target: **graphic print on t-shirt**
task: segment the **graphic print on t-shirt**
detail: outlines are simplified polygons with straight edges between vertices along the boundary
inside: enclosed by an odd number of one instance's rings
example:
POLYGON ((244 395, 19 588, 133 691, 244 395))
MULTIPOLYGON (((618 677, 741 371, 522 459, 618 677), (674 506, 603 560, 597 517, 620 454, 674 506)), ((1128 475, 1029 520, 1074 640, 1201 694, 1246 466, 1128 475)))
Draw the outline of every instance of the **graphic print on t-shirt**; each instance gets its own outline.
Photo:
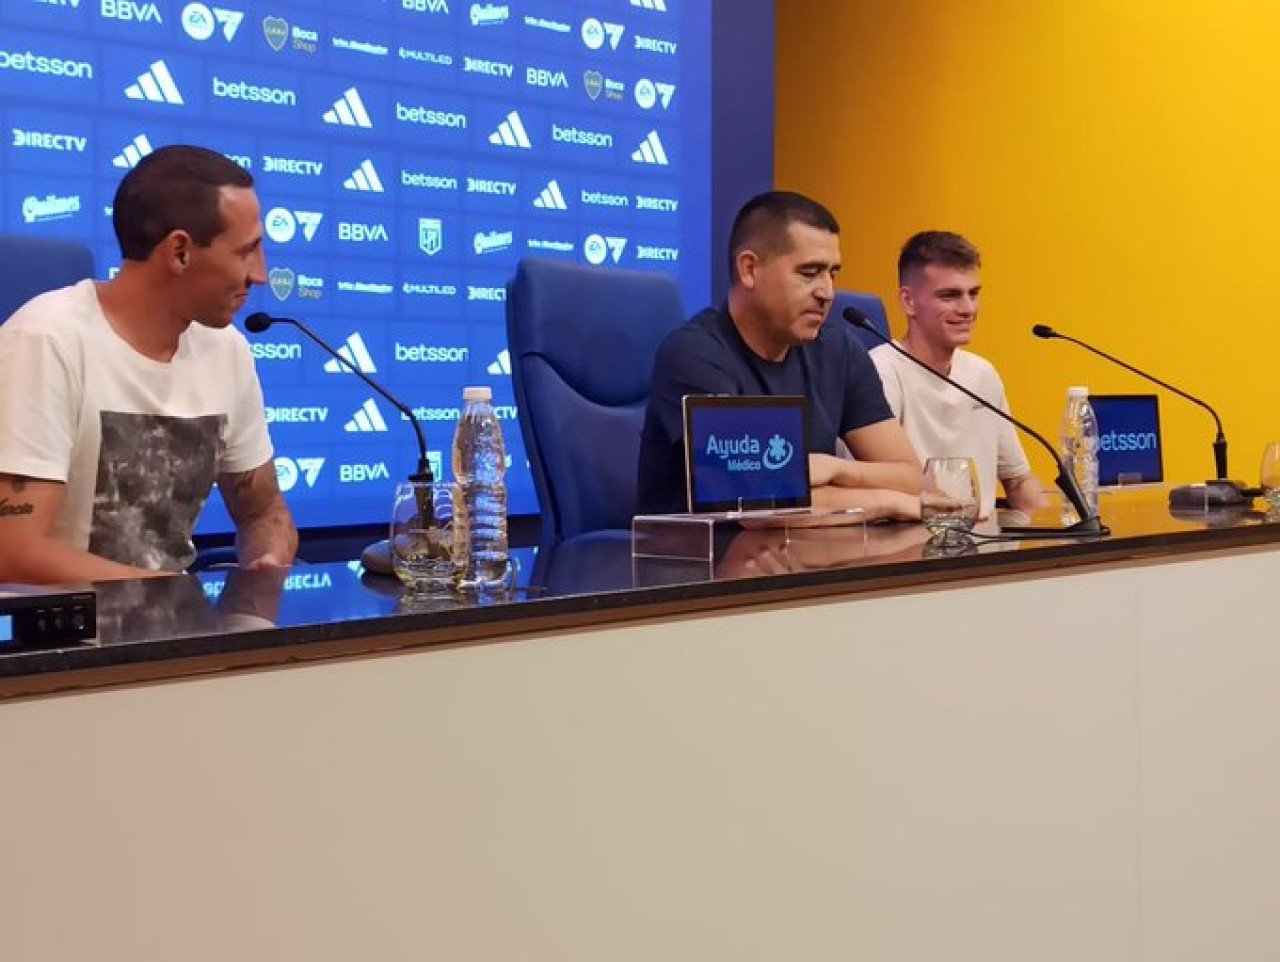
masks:
POLYGON ((101 416, 101 438, 89 546, 89 552, 115 561, 155 570, 180 570, 192 561, 191 534, 195 520, 207 498, 216 475, 223 414, 185 418, 133 413, 102 411, 101 416))

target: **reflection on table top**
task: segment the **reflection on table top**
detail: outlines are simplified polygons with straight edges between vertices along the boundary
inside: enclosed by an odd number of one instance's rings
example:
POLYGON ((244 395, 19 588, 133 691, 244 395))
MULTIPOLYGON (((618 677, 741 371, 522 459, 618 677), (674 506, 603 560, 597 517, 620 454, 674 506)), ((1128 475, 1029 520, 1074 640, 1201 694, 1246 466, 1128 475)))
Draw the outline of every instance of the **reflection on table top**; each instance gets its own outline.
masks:
MULTIPOLYGON (((666 613, 865 590, 1152 555, 1280 542, 1277 520, 1250 508, 1171 514, 1163 487, 1104 494, 1100 510, 1113 535, 1102 540, 987 540, 1000 534, 995 522, 979 524, 974 541, 932 546, 920 525, 884 524, 831 528, 744 530, 732 525, 718 526, 707 558, 634 557, 630 531, 601 532, 542 551, 515 551, 511 585, 499 590, 431 598, 410 598, 396 579, 364 572, 359 563, 301 566, 278 572, 227 571, 97 585, 99 636, 93 643, 51 651, 0 654, 0 697, 59 688, 55 674, 256 652, 261 664, 319 657, 320 646, 346 642, 345 655, 383 648, 378 639, 400 638, 392 647, 455 642, 570 624, 603 623, 666 613), (39 676, 39 685, 6 684, 39 676)), ((1035 517, 1012 520, 1052 527, 1060 526, 1056 508, 1035 517)))

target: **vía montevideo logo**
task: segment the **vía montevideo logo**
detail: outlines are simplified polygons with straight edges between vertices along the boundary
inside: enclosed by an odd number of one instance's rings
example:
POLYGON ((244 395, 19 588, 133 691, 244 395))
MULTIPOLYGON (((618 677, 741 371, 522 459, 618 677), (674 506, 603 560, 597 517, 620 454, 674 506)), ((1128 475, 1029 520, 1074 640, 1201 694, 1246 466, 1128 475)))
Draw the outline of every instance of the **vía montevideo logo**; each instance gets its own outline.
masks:
POLYGON ((709 456, 713 455, 724 461, 726 470, 733 472, 758 471, 762 468, 772 471, 780 470, 790 462, 794 454, 794 445, 779 434, 774 434, 763 448, 758 438, 746 434, 738 438, 720 438, 712 433, 708 438, 705 453, 709 456))

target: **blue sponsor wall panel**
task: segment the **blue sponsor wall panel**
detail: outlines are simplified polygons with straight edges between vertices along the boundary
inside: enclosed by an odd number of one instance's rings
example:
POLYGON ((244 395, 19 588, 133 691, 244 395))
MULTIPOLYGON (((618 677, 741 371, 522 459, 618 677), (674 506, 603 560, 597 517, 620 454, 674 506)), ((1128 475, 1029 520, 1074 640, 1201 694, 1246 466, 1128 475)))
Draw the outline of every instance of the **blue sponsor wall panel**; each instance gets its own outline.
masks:
MULTIPOLYGON (((527 0, 488 4, 451 0, 352 0, 188 2, 184 0, 0 0, 0 229, 89 241, 104 276, 120 263, 110 225, 111 196, 121 175, 164 143, 190 142, 222 150, 254 174, 263 208, 269 280, 244 309, 300 318, 418 413, 434 461, 445 467, 463 386, 492 384, 511 457, 511 510, 522 515, 538 510, 516 421, 505 342, 504 287, 520 257, 534 255, 670 273, 678 279, 690 311, 712 300, 712 223, 771 180, 771 128, 756 138, 756 157, 736 157, 738 185, 726 199, 713 191, 712 0, 527 0)), ((282 486, 301 527, 378 523, 386 517, 394 482, 413 466, 415 446, 402 415, 287 325, 250 338, 263 384, 282 486)), ((727 66, 753 81, 760 110, 771 110, 773 82, 757 60, 727 66)), ((735 3, 737 32, 771 31, 771 5, 744 0, 752 15, 735 3)), ((229 521, 216 497, 199 524, 204 533, 229 530, 229 521)))

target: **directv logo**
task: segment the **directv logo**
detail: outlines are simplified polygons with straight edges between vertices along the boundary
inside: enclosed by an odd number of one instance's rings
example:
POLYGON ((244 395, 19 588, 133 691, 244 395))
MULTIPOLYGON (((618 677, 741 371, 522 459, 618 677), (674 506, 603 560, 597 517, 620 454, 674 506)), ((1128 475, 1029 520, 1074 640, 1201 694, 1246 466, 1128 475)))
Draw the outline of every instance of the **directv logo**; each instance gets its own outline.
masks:
POLYGON ((632 160, 641 164, 667 166, 669 162, 664 148, 656 131, 651 130, 631 156, 632 160))
POLYGON ((557 181, 552 179, 533 202, 535 208, 564 211, 568 209, 567 205, 557 181))
POLYGON ((378 407, 373 399, 369 397, 345 425, 344 430, 349 433, 387 433, 388 427, 378 407))
POLYGON ((335 102, 333 108, 323 114, 324 123, 333 125, 364 128, 368 129, 374 127, 356 88, 352 87, 345 91, 341 97, 335 102))
POLYGON ((630 0, 631 6, 658 12, 666 13, 667 9, 665 0, 630 0))
POLYGON ((117 168, 126 169, 132 169, 144 157, 154 151, 145 134, 140 134, 117 155, 112 159, 112 165, 117 168))
POLYGON ((518 112, 513 110, 508 114, 506 118, 488 138, 490 144, 523 149, 531 149, 532 145, 526 132, 518 112))
POLYGON ((490 363, 487 368, 487 373, 494 376, 511 376, 511 367, 509 350, 503 349, 497 356, 494 362, 490 363))
POLYGON ((125 94, 128 99, 182 106, 185 103, 166 64, 161 60, 153 63, 148 70, 139 76, 136 82, 126 87, 125 94))
MULTIPOLYGON (((362 373, 368 374, 377 373, 377 369, 359 331, 349 336, 343 346, 338 349, 337 354, 362 373)), ((350 368, 334 358, 325 363, 324 368, 325 373, 350 373, 350 368)))
POLYGON ((385 190, 378 174, 370 159, 365 159, 360 165, 343 183, 344 188, 355 191, 381 193, 385 190))

